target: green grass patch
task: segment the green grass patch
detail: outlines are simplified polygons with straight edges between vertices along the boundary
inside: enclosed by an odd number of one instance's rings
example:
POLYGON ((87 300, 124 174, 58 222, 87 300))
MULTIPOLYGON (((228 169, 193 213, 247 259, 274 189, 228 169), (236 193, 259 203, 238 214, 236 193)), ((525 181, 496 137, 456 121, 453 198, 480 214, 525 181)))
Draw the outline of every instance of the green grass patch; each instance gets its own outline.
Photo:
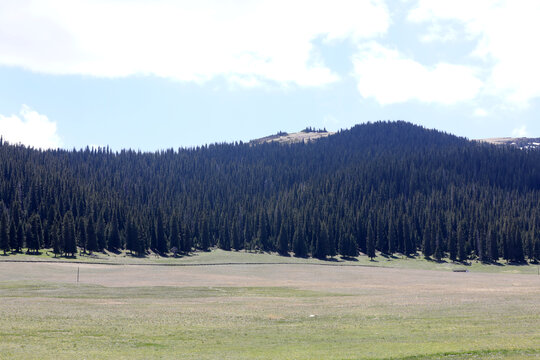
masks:
POLYGON ((525 264, 521 265, 507 264, 503 261, 496 264, 485 264, 470 260, 467 264, 455 263, 446 258, 439 262, 425 259, 421 256, 411 257, 405 257, 398 255, 390 257, 379 254, 373 261, 363 255, 353 259, 342 259, 340 256, 326 260, 322 260, 310 258, 283 257, 272 253, 266 253, 239 251, 225 251, 218 249, 206 252, 195 252, 191 254, 177 257, 168 256, 165 257, 152 253, 145 257, 135 257, 124 251, 117 254, 108 252, 80 255, 74 258, 55 257, 50 250, 45 249, 41 251, 39 255, 29 255, 25 253, 11 254, 0 259, 0 261, 56 261, 60 262, 121 265, 145 265, 186 266, 232 264, 309 264, 333 266, 361 266, 450 271, 459 269, 474 272, 532 274, 540 274, 540 264, 525 264))
POLYGON ((395 290, 357 293, 346 295, 281 287, 111 287, 51 283, 1 282, 0 287, 0 359, 71 359, 75 358, 100 359, 294 359, 539 359, 540 329, 540 314, 534 298, 508 296, 491 298, 488 306, 478 298, 474 302, 446 301, 448 297, 458 296, 433 293, 414 301, 403 299, 404 293, 395 290))

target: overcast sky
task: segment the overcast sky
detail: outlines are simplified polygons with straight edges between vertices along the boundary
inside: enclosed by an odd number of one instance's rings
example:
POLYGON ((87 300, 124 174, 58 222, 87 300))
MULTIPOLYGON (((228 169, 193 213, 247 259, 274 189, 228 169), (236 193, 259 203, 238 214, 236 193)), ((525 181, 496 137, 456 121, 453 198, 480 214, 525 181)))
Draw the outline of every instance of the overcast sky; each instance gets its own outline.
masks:
POLYGON ((294 132, 309 126, 337 130, 367 121, 404 120, 471 138, 510 136, 540 137, 540 49, 537 38, 540 33, 540 1, 454 0, 332 0, 196 0, 0 0, 0 134, 7 140, 42 148, 100 146, 153 150, 257 138, 281 131, 294 132))

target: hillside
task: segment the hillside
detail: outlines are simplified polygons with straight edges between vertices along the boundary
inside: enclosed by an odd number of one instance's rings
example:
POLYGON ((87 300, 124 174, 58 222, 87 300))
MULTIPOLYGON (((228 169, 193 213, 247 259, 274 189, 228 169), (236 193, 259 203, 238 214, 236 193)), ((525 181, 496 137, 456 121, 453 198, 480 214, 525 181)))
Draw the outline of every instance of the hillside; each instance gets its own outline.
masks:
POLYGON ((32 252, 44 247, 63 254, 75 255, 79 249, 93 251, 125 249, 142 256, 150 249, 163 254, 210 248, 259 250, 321 258, 335 255, 356 256, 359 251, 374 257, 376 250, 389 255, 397 253, 412 255, 421 250, 425 256, 437 259, 444 256, 463 261, 474 258, 487 262, 502 258, 517 263, 540 258, 540 153, 480 143, 402 122, 379 122, 366 124, 309 142, 290 143, 287 147, 275 142, 258 144, 217 144, 195 148, 144 153, 127 150, 116 153, 106 149, 40 151, 3 143, 0 147, 1 180, 0 193, 0 248, 7 252, 28 247, 32 252))
POLYGON ((250 141, 251 144, 258 144, 275 142, 280 143, 286 144, 299 143, 305 143, 315 141, 319 139, 327 137, 336 133, 332 132, 329 132, 325 130, 321 130, 317 131, 309 129, 304 130, 299 132, 294 133, 278 132, 277 134, 257 139, 250 141))
POLYGON ((478 140, 480 141, 489 143, 497 145, 505 145, 510 146, 517 147, 521 149, 540 149, 540 138, 518 138, 504 137, 502 138, 491 138, 478 140))

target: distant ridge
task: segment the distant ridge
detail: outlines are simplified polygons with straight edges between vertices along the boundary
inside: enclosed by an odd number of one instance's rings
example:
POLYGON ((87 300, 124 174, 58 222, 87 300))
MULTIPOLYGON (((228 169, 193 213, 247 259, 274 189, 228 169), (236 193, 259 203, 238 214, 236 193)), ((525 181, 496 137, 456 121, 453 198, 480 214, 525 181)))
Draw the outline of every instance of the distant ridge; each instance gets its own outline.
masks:
POLYGON ((499 138, 495 138, 479 139, 480 142, 485 142, 497 145, 508 145, 518 147, 521 149, 536 149, 540 148, 540 138, 530 138, 522 137, 518 138, 506 137, 499 138))
POLYGON ((327 137, 331 135, 335 134, 335 132, 329 132, 325 130, 316 130, 309 128, 307 128, 299 132, 293 133, 279 132, 276 134, 261 138, 252 140, 251 139, 250 144, 258 144, 276 142, 286 144, 299 143, 303 142, 304 143, 315 141, 319 139, 327 137))

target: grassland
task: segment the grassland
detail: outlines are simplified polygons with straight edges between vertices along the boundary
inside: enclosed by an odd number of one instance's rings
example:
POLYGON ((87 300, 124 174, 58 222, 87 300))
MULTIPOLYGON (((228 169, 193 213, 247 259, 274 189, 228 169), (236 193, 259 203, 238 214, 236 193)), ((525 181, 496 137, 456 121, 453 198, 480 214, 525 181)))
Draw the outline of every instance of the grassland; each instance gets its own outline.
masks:
POLYGON ((273 264, 271 255, 233 253, 236 258, 225 256, 232 253, 213 252, 182 259, 165 259, 161 261, 185 261, 193 264, 214 263, 214 266, 109 265, 64 263, 0 263, 0 358, 13 359, 98 359, 103 358, 126 359, 398 359, 540 359, 540 277, 533 275, 477 272, 459 273, 418 269, 318 265, 309 260, 307 264, 273 264), (262 264, 252 264, 255 256, 262 264), (81 281, 76 283, 77 270, 81 281))
POLYGON ((208 252, 196 252, 190 255, 177 257, 169 256, 162 256, 152 253, 143 258, 132 256, 126 252, 113 253, 109 252, 79 255, 75 258, 55 257, 50 250, 42 250, 39 255, 28 255, 24 253, 11 254, 7 256, 0 256, 0 261, 54 261, 74 263, 125 264, 154 265, 181 265, 228 264, 262 263, 271 264, 311 264, 333 266, 360 266, 449 271, 460 269, 472 272, 506 273, 525 274, 540 274, 540 265, 536 264, 516 265, 501 261, 496 264, 484 264, 477 261, 471 261, 466 264, 452 262, 448 258, 440 262, 426 260, 420 255, 413 257, 394 256, 390 257, 379 254, 373 261, 364 255, 353 258, 343 259, 339 256, 325 260, 309 258, 283 257, 275 254, 239 251, 225 251, 216 249, 208 252))

